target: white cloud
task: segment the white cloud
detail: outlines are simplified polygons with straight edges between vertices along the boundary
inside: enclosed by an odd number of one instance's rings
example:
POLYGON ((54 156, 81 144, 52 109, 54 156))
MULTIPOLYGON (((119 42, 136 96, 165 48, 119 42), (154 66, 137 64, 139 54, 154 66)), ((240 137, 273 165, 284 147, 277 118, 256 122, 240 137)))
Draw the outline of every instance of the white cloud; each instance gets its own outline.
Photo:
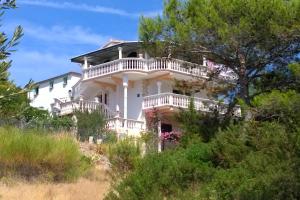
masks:
POLYGON ((84 28, 80 26, 68 27, 57 25, 51 27, 37 26, 30 24, 24 25, 24 34, 32 37, 36 39, 38 39, 49 42, 55 42, 65 44, 80 44, 95 45, 99 46, 109 39, 109 37, 103 36, 92 32, 88 29, 84 28))
POLYGON ((79 65, 72 64, 70 60, 71 56, 67 55, 54 54, 50 52, 41 52, 35 51, 21 50, 13 53, 11 58, 13 61, 12 66, 10 69, 11 75, 11 79, 15 81, 19 85, 23 85, 27 83, 31 79, 38 81, 42 80, 70 71, 80 71, 79 65))
MULTIPOLYGON (((99 47, 101 46, 111 38, 110 36, 104 36, 91 31, 91 29, 80 26, 76 26, 68 27, 61 25, 55 25, 47 27, 46 26, 38 25, 31 23, 27 21, 22 21, 21 23, 24 30, 24 37, 29 37, 51 43, 54 45, 58 44, 83 45, 91 45, 99 47)), ((15 22, 11 22, 4 25, 4 30, 11 35, 14 29, 14 28, 19 24, 15 22)))
POLYGON ((21 0, 17 2, 24 5, 38 6, 51 8, 58 9, 63 9, 74 10, 91 12, 100 13, 110 14, 129 17, 133 18, 137 18, 141 16, 141 15, 149 17, 157 16, 162 12, 160 11, 142 12, 138 13, 134 13, 119 9, 108 7, 107 7, 96 5, 95 6, 86 4, 76 4, 69 2, 58 2, 42 0, 21 0))

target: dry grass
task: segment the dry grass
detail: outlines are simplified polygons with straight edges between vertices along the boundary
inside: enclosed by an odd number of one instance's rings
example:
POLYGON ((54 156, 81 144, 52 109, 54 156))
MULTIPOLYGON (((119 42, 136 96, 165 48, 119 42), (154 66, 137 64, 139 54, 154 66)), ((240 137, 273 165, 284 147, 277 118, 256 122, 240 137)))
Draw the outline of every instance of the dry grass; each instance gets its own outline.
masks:
POLYGON ((109 190, 110 185, 108 176, 106 171, 102 169, 98 168, 92 173, 90 173, 88 177, 80 178, 77 182, 73 183, 60 183, 56 184, 52 183, 39 183, 17 182, 9 185, 5 184, 0 185, 0 199, 7 200, 94 200, 103 199, 105 195, 109 190))

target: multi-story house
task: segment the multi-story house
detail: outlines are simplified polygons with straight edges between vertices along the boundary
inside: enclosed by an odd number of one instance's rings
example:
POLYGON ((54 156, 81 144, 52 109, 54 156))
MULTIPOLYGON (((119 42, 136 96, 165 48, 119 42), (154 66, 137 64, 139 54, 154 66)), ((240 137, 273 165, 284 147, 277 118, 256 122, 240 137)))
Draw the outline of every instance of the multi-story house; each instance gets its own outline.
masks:
MULTIPOLYGON (((81 55, 71 59, 72 62, 81 64, 82 74, 81 81, 74 85, 72 92, 72 100, 65 102, 56 100, 52 107, 53 111, 60 115, 69 115, 76 109, 83 108, 90 109, 101 108, 108 120, 108 127, 122 134, 137 136, 141 131, 146 130, 147 118, 147 113, 154 109, 159 113, 161 119, 159 129, 168 132, 179 128, 174 119, 174 115, 179 109, 188 107, 191 98, 190 94, 185 94, 176 88, 174 80, 179 80, 208 79, 208 68, 205 58, 202 65, 192 63, 177 59, 155 58, 151 58, 142 48, 140 42, 111 41, 101 49, 81 55)), ((200 90, 192 95, 196 109, 203 112, 210 112, 210 106, 217 106, 217 101, 208 98, 205 90, 200 90)), ((234 79, 234 75, 224 73, 219 77, 225 79, 230 80, 234 79)))
POLYGON ((54 111, 53 110, 51 105, 56 101, 63 102, 69 101, 71 100, 72 92, 72 87, 77 83, 78 83, 81 78, 81 74, 76 72, 70 72, 54 77, 35 83, 34 89, 28 93, 28 97, 30 101, 30 105, 41 109, 47 110, 50 112, 54 111))

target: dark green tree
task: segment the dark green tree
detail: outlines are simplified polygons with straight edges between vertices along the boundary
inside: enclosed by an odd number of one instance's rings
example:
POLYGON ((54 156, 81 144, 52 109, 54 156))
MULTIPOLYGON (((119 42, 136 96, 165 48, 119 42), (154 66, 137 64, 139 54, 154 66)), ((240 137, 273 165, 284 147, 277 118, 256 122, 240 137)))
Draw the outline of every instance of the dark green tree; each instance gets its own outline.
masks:
MULTIPOLYGON (((300 51, 300 0, 243 0, 165 0, 163 15, 155 18, 142 18, 140 24, 140 39, 145 42, 145 46, 151 54, 185 59, 193 62, 200 63, 203 56, 217 63, 222 64, 224 69, 229 69, 237 75, 237 84, 231 87, 225 87, 227 94, 234 99, 240 98, 249 105, 257 90, 255 82, 281 68, 286 69, 288 64, 295 60, 300 51)), ((260 93, 264 92, 264 87, 259 88, 260 93)), ((211 76, 218 75, 218 71, 211 76)))

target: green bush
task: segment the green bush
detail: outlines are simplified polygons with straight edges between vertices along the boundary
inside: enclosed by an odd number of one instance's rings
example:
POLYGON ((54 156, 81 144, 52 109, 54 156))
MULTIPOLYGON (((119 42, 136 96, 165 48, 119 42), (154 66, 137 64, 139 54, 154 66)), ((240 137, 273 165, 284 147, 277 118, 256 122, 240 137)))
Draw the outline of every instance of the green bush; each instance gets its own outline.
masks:
POLYGON ((53 136, 39 133, 35 131, 24 131, 14 128, 0 128, 0 177, 12 175, 13 176, 19 176, 30 179, 31 178, 44 178, 55 181, 70 180, 75 179, 89 167, 89 161, 80 154, 78 146, 73 139, 65 136, 53 136))
POLYGON ((107 199, 239 199, 243 200, 254 199, 300 199, 300 153, 300 131, 294 132, 288 132, 285 127, 278 123, 262 122, 245 122, 237 125, 232 125, 224 131, 220 131, 210 143, 197 143, 191 144, 185 148, 179 148, 175 150, 167 151, 157 154, 150 154, 145 156, 132 171, 125 176, 123 180, 115 185, 112 192, 107 197, 107 199))
POLYGON ((110 162, 111 162, 114 173, 118 176, 119 175, 121 176, 133 170, 136 166, 141 156, 140 149, 139 145, 132 139, 130 138, 126 138, 110 145, 109 146, 108 154, 110 162))
POLYGON ((77 133, 80 140, 86 140, 91 136, 97 137, 101 136, 102 133, 106 123, 106 120, 104 116, 101 111, 102 110, 95 110, 91 111, 85 110, 83 111, 77 111, 76 110, 75 115, 77 119, 77 133))
POLYGON ((237 126, 233 126, 222 132, 217 136, 212 145, 215 159, 215 164, 218 168, 212 180, 205 185, 202 189, 202 194, 207 194, 202 198, 231 199, 300 199, 300 194, 299 190, 300 184, 299 168, 300 164, 299 155, 300 150, 299 146, 300 138, 300 132, 286 132, 285 127, 277 123, 261 122, 249 122, 237 126))
POLYGON ((154 199, 162 199, 165 197, 174 197, 181 194, 184 191, 193 186, 194 183, 201 180, 209 180, 212 175, 213 171, 211 167, 213 165, 210 161, 211 152, 209 146, 205 144, 194 145, 187 149, 181 149, 168 151, 158 154, 148 154, 141 160, 133 171, 126 176, 126 178, 115 186, 113 191, 107 196, 107 199, 154 199))

